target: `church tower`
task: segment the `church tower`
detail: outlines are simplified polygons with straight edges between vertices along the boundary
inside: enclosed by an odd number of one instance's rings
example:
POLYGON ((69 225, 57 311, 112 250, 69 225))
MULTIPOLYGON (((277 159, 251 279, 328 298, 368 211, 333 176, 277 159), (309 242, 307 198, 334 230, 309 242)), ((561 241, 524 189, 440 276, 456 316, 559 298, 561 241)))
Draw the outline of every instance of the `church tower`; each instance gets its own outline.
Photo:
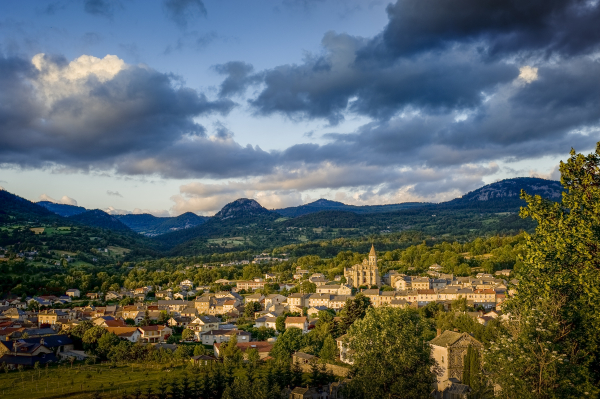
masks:
POLYGON ((377 286, 381 286, 381 281, 377 264, 377 256, 373 244, 366 260, 365 258, 362 263, 354 265, 352 267, 344 269, 344 276, 349 284, 355 287, 365 286, 370 287, 375 285, 377 286))
POLYGON ((368 262, 369 266, 377 266, 377 257, 376 252, 374 248, 374 246, 372 243, 372 247, 368 256, 368 262))

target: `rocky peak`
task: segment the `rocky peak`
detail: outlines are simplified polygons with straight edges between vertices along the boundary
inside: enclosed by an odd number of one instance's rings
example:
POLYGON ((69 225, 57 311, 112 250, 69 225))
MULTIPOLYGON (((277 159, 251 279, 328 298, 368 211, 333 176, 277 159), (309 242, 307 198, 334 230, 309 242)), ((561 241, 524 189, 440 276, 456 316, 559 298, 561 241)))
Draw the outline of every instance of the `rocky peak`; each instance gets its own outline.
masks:
POLYGON ((266 215, 270 214, 271 212, 261 206, 258 202, 252 199, 242 198, 234 201, 224 206, 215 216, 215 218, 226 219, 236 217, 266 215))

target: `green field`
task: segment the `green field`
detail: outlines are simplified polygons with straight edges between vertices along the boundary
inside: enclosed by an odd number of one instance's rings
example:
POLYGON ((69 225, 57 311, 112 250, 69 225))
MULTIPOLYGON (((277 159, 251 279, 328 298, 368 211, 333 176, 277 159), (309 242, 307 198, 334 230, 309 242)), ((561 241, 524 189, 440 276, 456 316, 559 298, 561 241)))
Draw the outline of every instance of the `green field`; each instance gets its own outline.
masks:
POLYGON ((243 245, 247 242, 246 241, 244 237, 223 237, 221 238, 217 238, 209 239, 207 240, 208 244, 219 245, 225 247, 230 248, 238 246, 243 245))
POLYGON ((138 386, 143 392, 150 386, 155 390, 160 376, 169 377, 179 376, 185 370, 184 366, 163 369, 161 365, 151 365, 137 364, 112 368, 108 365, 74 365, 72 369, 69 364, 47 368, 43 367, 39 370, 13 371, 0 374, 0 398, 12 399, 29 398, 33 399, 42 398, 89 398, 98 393, 104 398, 122 398, 125 393, 132 394, 138 386))
POLYGON ((113 256, 114 255, 120 255, 122 256, 130 252, 130 249, 120 247, 116 246, 108 246, 107 248, 113 256))

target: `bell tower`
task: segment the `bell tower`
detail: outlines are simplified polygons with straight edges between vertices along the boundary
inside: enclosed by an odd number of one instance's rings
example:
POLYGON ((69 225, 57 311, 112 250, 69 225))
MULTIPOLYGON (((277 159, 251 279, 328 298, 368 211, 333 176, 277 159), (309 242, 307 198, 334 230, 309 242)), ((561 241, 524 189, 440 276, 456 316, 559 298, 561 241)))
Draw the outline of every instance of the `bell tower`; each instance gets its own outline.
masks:
POLYGON ((374 247, 373 243, 372 246, 372 247, 368 256, 368 262, 369 266, 377 266, 377 256, 374 247))

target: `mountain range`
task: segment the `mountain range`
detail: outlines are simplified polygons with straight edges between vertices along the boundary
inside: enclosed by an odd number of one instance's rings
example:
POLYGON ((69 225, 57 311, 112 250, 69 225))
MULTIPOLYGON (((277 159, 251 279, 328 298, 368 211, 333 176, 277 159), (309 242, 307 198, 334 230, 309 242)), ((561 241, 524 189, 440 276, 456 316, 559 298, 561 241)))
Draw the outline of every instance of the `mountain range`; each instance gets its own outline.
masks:
POLYGON ((111 215, 101 210, 88 210, 82 207, 53 203, 45 201, 33 203, 4 191, 0 191, 0 221, 7 222, 16 218, 41 221, 53 220, 105 229, 117 232, 134 232, 151 237, 161 236, 155 243, 156 248, 180 254, 188 254, 192 251, 202 251, 263 246, 335 237, 371 234, 390 231, 417 230, 438 235, 450 234, 462 236, 486 233, 506 233, 532 228, 534 222, 521 220, 516 214, 524 203, 519 197, 521 190, 552 200, 559 200, 563 189, 559 182, 535 178, 513 178, 489 184, 453 200, 440 203, 419 203, 415 202, 385 205, 358 206, 322 199, 301 206, 270 210, 266 209, 253 199, 238 199, 226 205, 212 217, 199 216, 189 212, 175 217, 158 217, 146 214, 111 215))

